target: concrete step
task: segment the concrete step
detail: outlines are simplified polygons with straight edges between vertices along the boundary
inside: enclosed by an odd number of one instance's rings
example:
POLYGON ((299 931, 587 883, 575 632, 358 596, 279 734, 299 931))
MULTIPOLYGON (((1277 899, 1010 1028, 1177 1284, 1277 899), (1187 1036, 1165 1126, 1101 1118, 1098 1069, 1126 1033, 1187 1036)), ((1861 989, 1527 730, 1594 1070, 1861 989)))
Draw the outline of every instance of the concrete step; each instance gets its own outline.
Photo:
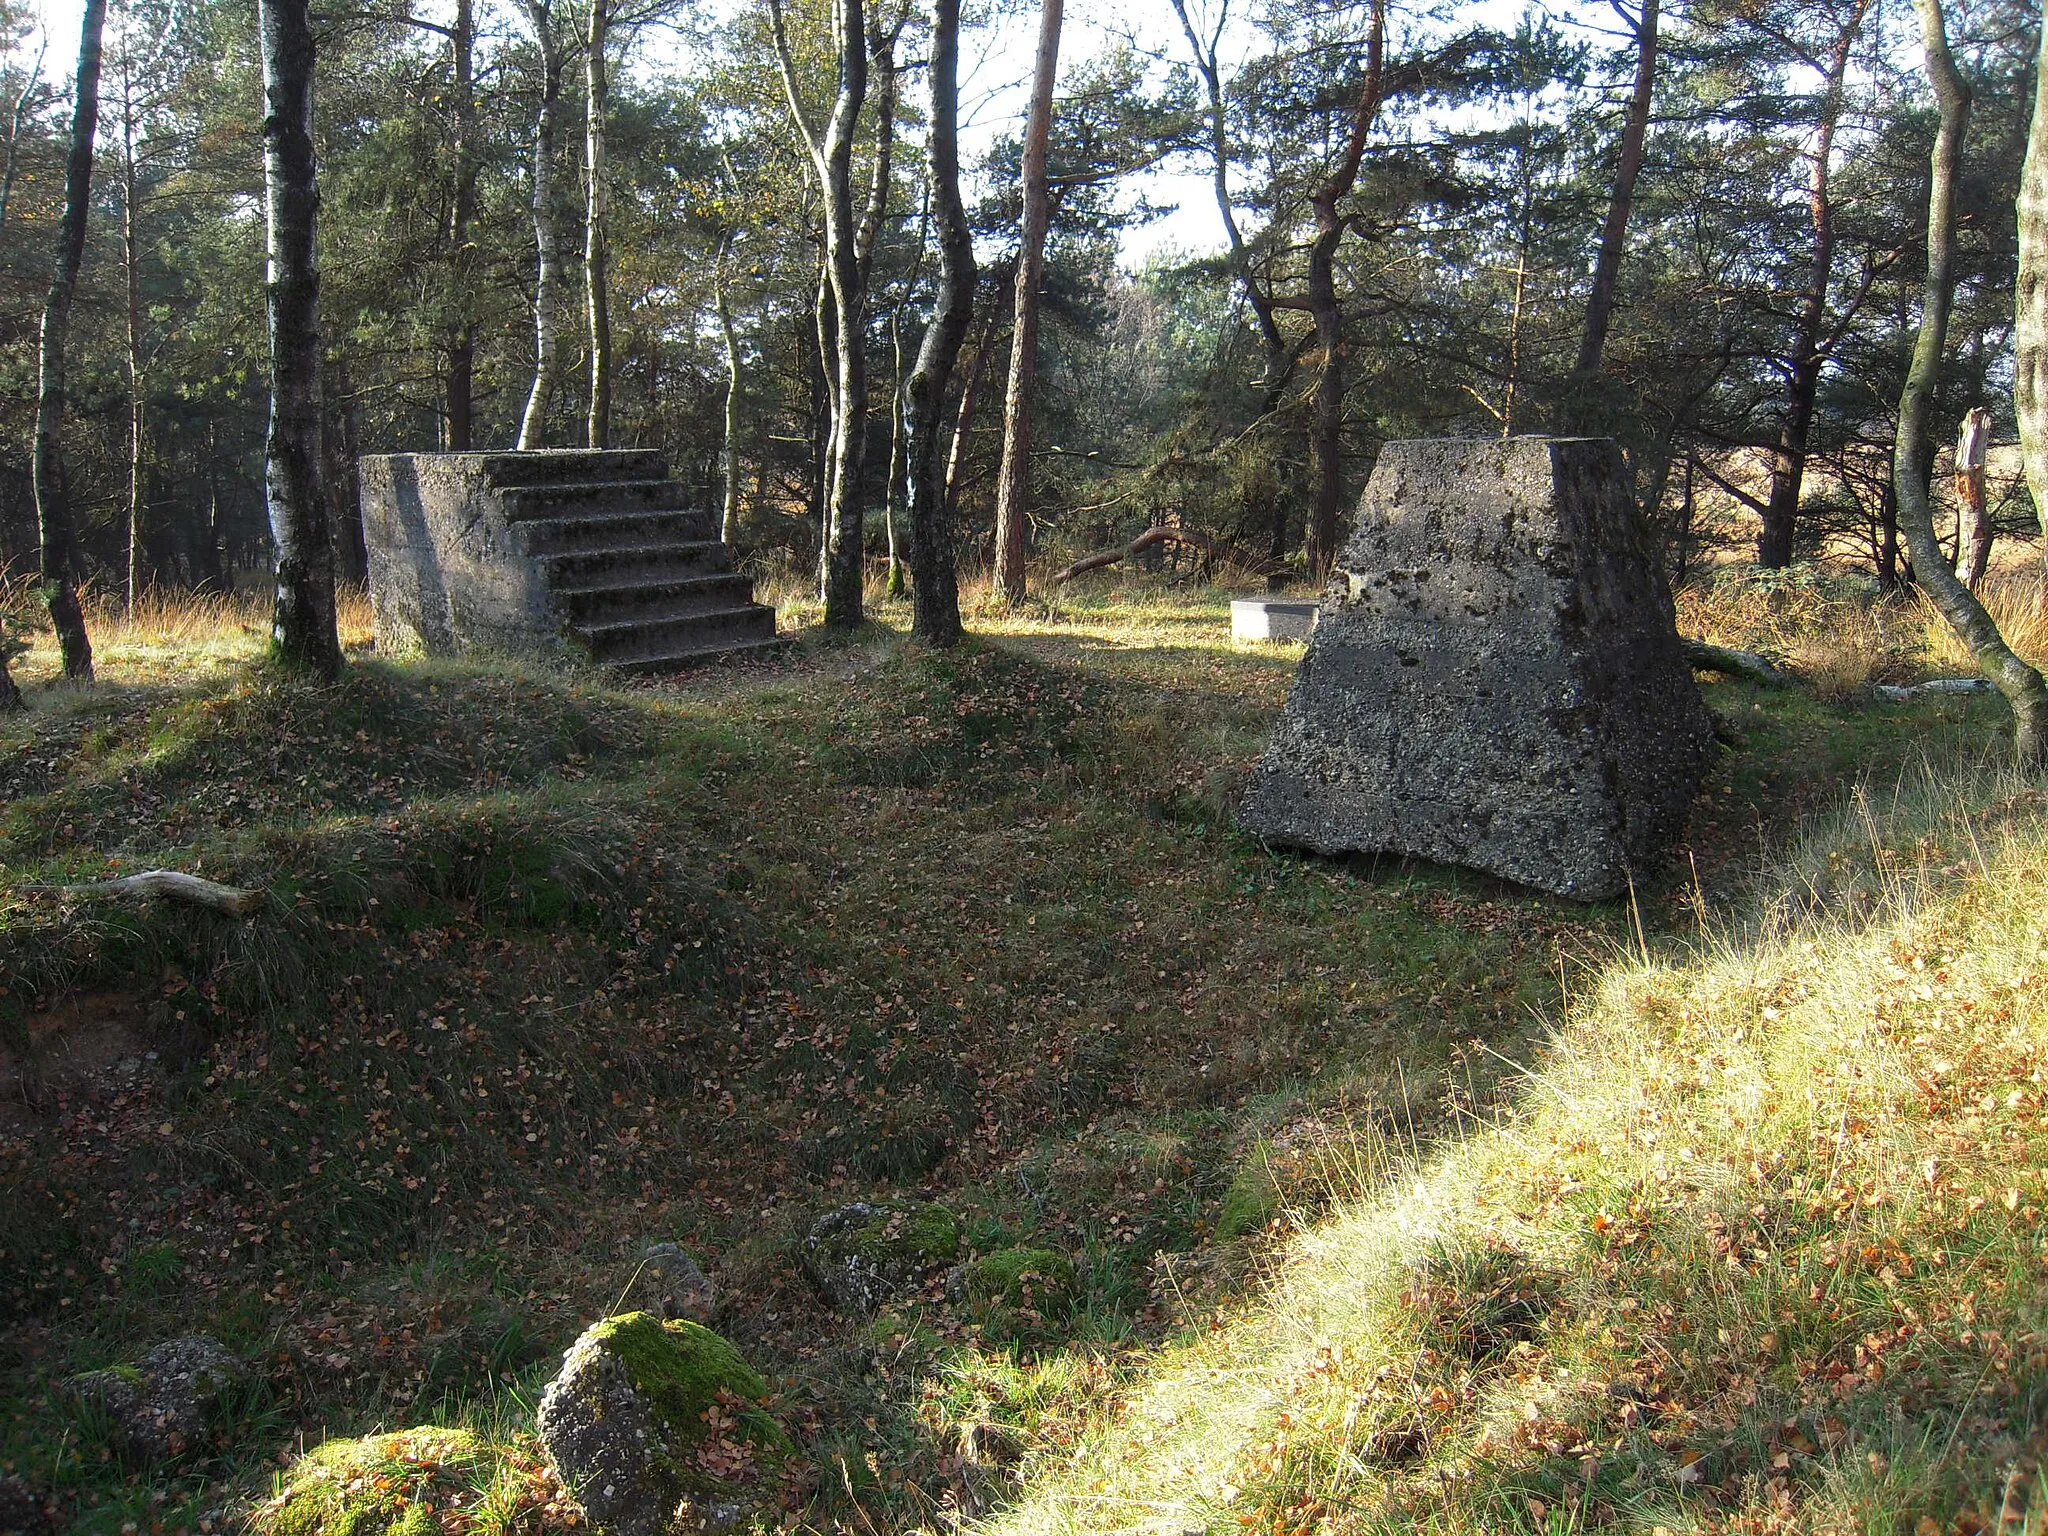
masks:
POLYGON ((610 450, 557 449, 528 452, 490 453, 483 455, 483 472, 494 488, 537 486, 565 482, 666 479, 668 471, 663 455, 657 450, 636 449, 610 450))
POLYGON ((552 586, 554 597, 573 625, 580 630, 592 625, 687 616, 706 611, 727 611, 751 604, 752 580, 737 573, 718 573, 663 580, 655 579, 584 586, 552 586))
POLYGON ((657 651, 614 658, 607 664, 612 670, 634 674, 655 674, 677 672, 713 663, 764 658, 785 650, 792 643, 786 636, 767 639, 749 639, 697 649, 683 649, 670 653, 657 651))
POLYGON ((551 589, 600 586, 615 582, 622 585, 724 573, 731 568, 731 554, 722 542, 715 539, 627 543, 538 556, 551 589))
POLYGON ((716 539, 716 515, 704 510, 660 509, 654 510, 582 512, 526 519, 517 524, 529 554, 538 556, 614 550, 625 545, 686 544, 716 539))
POLYGON ((615 511, 661 510, 689 510, 690 504, 681 487, 666 478, 571 481, 536 485, 517 485, 498 488, 509 520, 517 523, 533 518, 615 511))
POLYGON ((595 661, 610 665, 626 664, 652 657, 677 658, 693 652, 726 649, 738 644, 775 638, 775 610, 755 603, 735 603, 726 606, 662 616, 646 616, 611 622, 573 623, 571 629, 595 661))

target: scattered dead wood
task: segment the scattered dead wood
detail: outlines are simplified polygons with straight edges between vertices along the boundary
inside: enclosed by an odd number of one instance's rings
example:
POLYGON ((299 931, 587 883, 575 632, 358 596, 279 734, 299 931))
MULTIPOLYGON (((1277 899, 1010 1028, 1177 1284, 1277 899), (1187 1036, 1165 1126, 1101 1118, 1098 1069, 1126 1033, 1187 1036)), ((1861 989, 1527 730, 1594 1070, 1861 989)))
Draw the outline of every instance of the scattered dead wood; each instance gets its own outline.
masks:
POLYGON ((1696 670, 1739 676, 1763 686, 1777 688, 1793 686, 1798 680, 1796 676, 1755 653, 1716 645, 1695 639, 1681 637, 1681 646, 1689 664, 1696 670))
POLYGON ((1078 560, 1051 577, 1051 584, 1059 585, 1088 572, 1109 567, 1164 543, 1177 543, 1200 551, 1206 564, 1212 567, 1224 560, 1260 576, 1276 574, 1285 568, 1267 558, 1248 556, 1234 546, 1195 531, 1163 526, 1147 528, 1122 549, 1103 551, 1078 560))
POLYGON ((67 898, 98 896, 168 898, 183 901, 231 916, 248 917, 260 910, 268 899, 264 890, 234 887, 179 871, 152 870, 114 879, 65 885, 28 885, 22 889, 39 894, 54 894, 67 898))

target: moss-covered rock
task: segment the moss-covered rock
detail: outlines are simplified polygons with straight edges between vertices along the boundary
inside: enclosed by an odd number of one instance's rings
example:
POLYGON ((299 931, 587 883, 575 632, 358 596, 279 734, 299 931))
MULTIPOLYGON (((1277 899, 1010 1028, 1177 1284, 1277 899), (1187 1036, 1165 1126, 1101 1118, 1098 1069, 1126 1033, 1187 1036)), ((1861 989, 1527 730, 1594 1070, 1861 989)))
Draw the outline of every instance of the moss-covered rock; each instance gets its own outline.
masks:
POLYGON ((477 1488, 487 1482, 493 1451, 468 1430, 427 1427, 402 1432, 327 1443, 297 1460, 280 1493, 256 1511, 250 1522, 251 1536, 436 1536, 442 1529, 440 1514, 458 1512, 477 1499, 477 1488))
POLYGON ((540 1438, 559 1475, 596 1527, 610 1536, 659 1536, 675 1528, 718 1531, 735 1527, 758 1502, 763 1478, 788 1456, 791 1443, 763 1404, 769 1386, 726 1339, 700 1325, 634 1312, 602 1320, 588 1328, 565 1355, 562 1370, 541 1399, 536 1421, 540 1438))
POLYGON ((822 1216, 803 1242, 802 1261, 806 1273, 832 1307, 845 1314, 862 1317, 959 1258, 960 1226, 953 1212, 940 1203, 857 1202, 822 1216))
POLYGON ((1023 1339, 1042 1337, 1068 1321, 1080 1301, 1080 1288, 1072 1261, 1051 1249, 1018 1246, 995 1251, 963 1263, 948 1276, 948 1295, 988 1332, 1000 1337, 1023 1339))

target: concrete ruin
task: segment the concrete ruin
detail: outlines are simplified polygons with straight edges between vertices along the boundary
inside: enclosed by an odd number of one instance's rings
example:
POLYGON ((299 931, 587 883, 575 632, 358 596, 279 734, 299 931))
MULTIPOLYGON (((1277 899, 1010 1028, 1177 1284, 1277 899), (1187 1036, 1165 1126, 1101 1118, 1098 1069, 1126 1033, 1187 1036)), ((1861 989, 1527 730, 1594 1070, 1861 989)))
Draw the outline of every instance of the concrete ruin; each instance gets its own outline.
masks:
POLYGON ((1553 894, 1592 902, 1620 895, 1680 835, 1714 743, 1711 722, 1680 648, 1671 597, 1639 526, 1623 456, 1611 440, 1526 437, 1506 440, 1427 439, 1386 445, 1362 497, 1356 530, 1336 561, 1313 634, 1283 715, 1240 808, 1241 825, 1267 842, 1326 853, 1385 852, 1477 869, 1553 894))
POLYGON ((623 670, 659 671, 776 646, 775 610, 752 601, 752 580, 735 571, 712 512, 690 506, 658 453, 643 450, 376 455, 361 460, 361 504, 379 649, 444 654, 476 649, 528 654, 575 654, 623 670))

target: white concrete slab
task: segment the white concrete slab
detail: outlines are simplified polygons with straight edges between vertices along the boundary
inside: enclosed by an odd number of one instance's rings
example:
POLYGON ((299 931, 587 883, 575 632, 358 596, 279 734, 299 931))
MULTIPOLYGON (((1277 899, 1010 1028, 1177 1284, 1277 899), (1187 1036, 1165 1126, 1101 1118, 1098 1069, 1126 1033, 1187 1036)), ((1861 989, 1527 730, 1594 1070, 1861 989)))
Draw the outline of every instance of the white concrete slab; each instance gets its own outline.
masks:
POLYGON ((1306 639, 1317 623, 1321 606, 1315 601, 1260 598, 1233 600, 1231 604, 1232 637, 1235 642, 1257 642, 1306 639))

